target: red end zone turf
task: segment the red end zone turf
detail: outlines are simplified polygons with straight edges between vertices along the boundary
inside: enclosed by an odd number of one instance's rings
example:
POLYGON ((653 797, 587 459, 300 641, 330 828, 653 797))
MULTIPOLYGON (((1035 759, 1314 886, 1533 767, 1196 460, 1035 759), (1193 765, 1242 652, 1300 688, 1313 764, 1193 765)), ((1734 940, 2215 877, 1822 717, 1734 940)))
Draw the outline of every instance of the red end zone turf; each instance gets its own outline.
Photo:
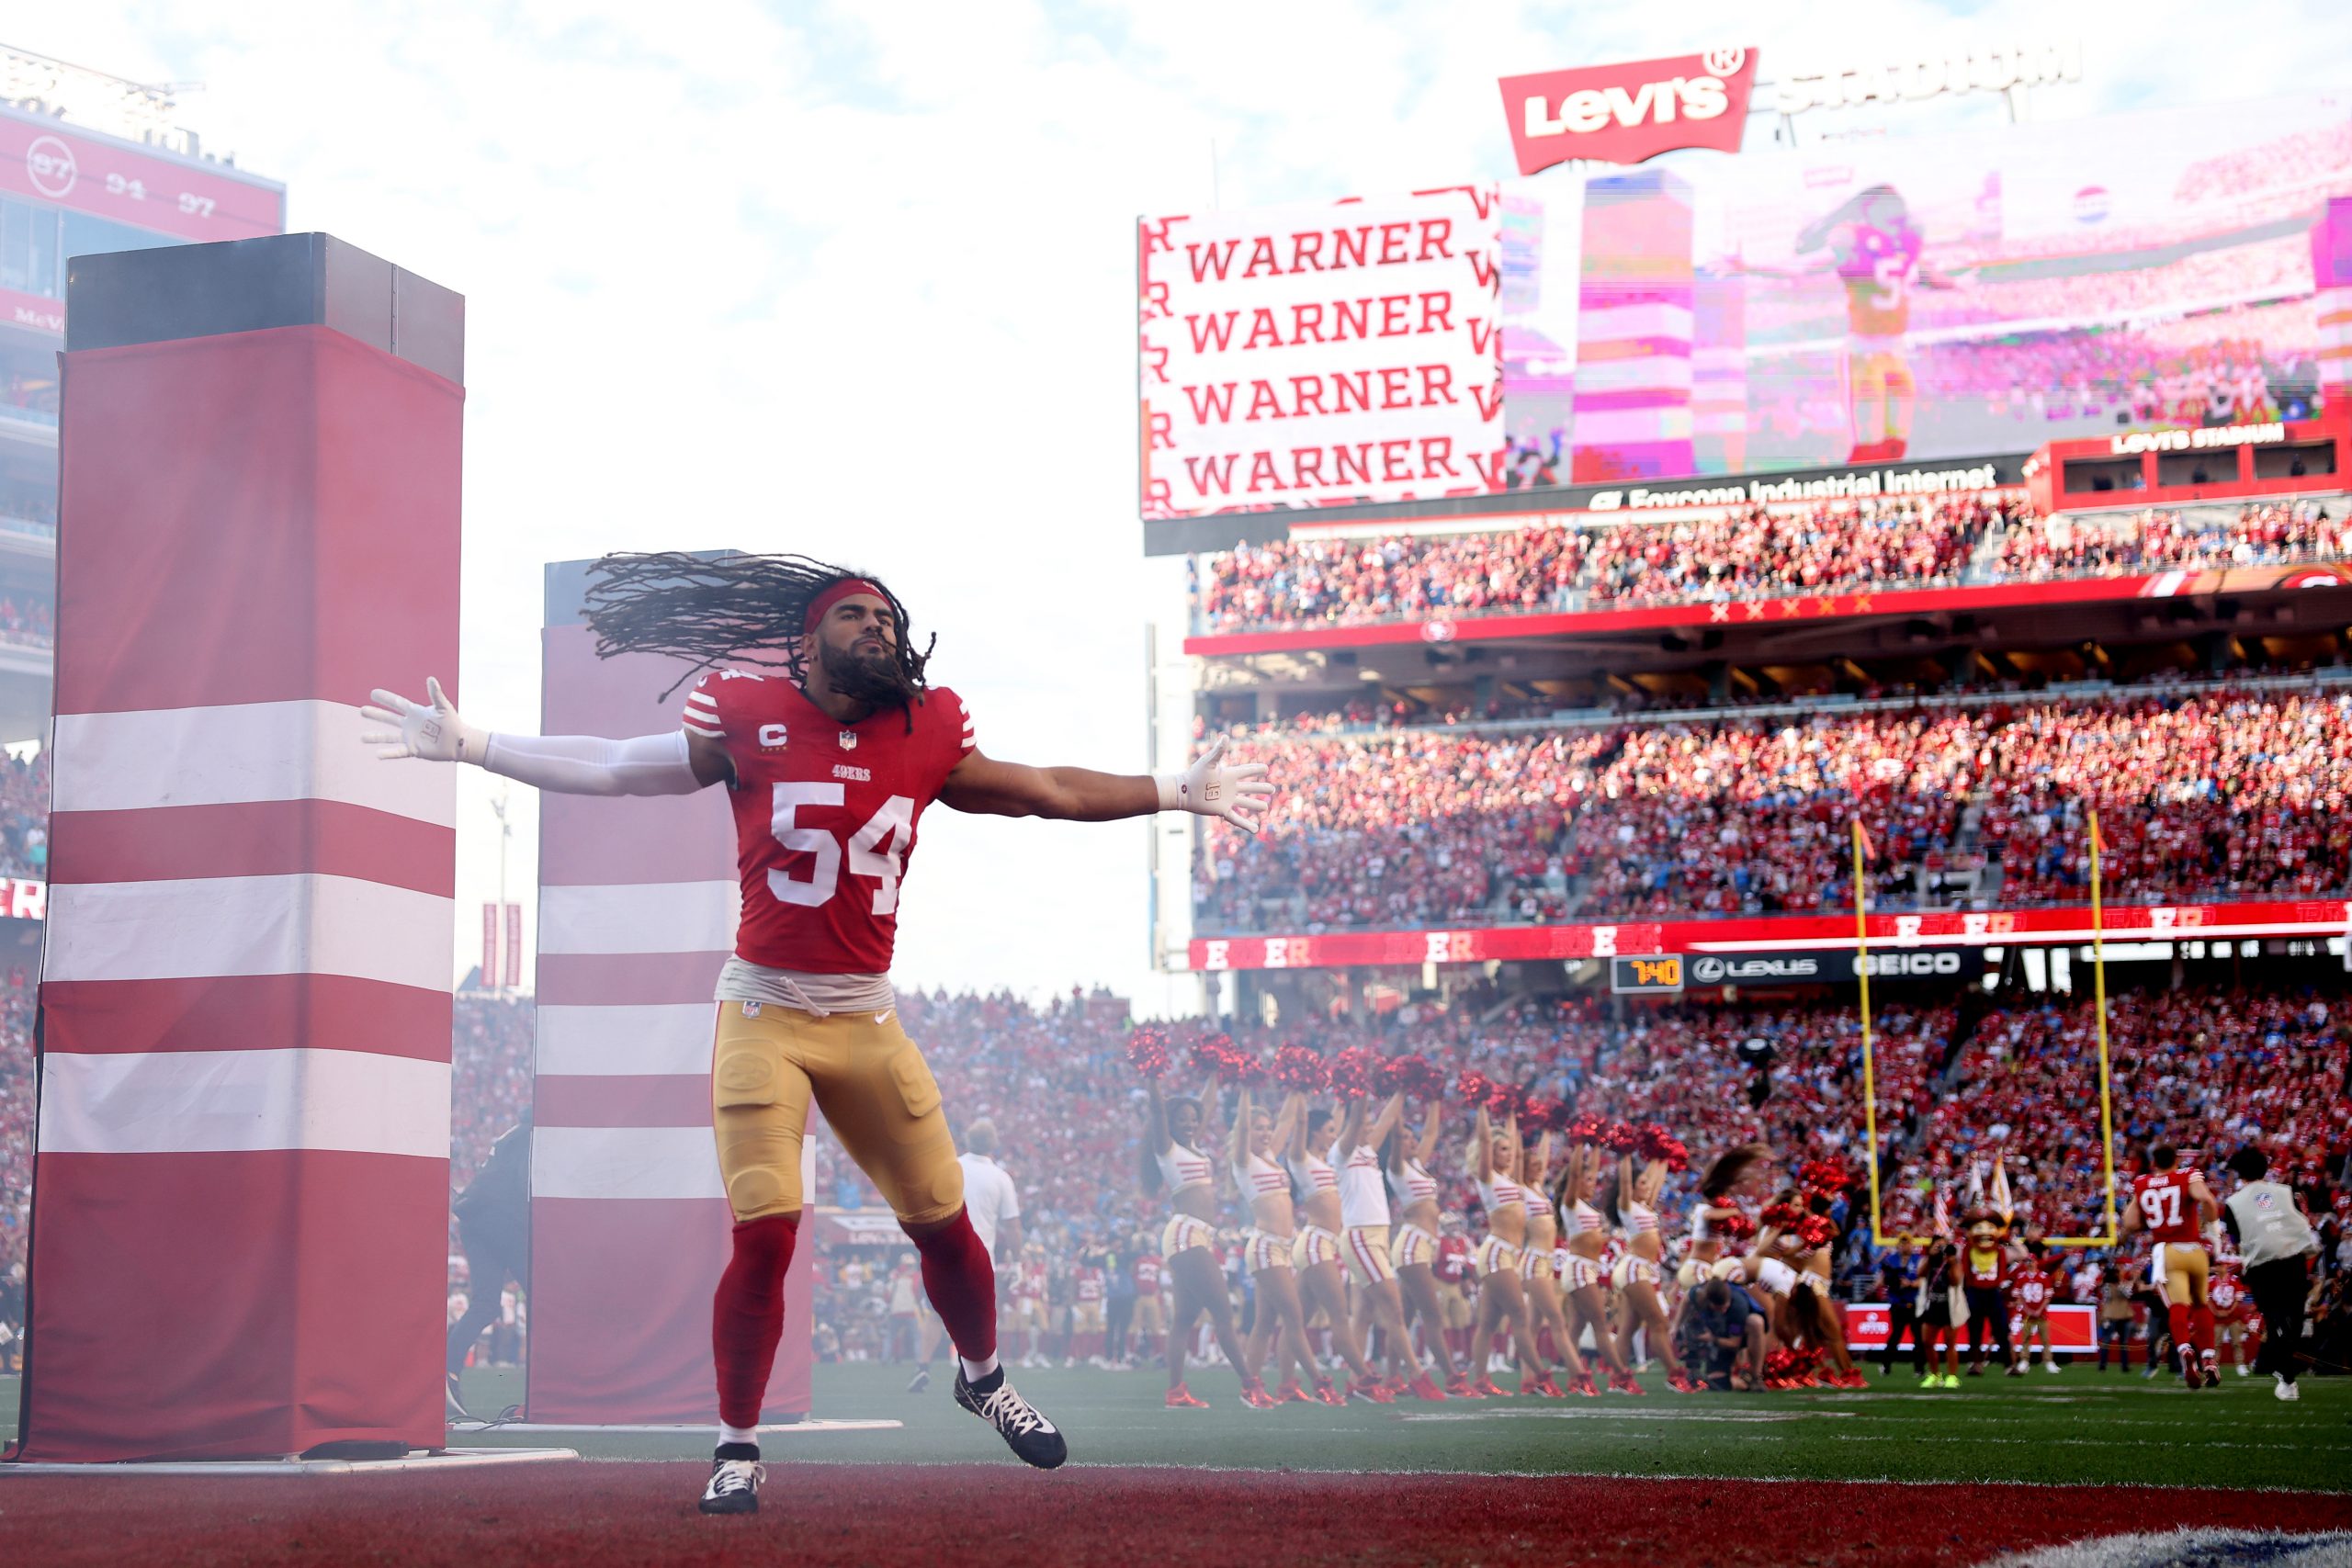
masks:
POLYGON ((2098 1487, 1320 1473, 1083 1467, 1041 1476, 1007 1466, 774 1466, 757 1518, 705 1518, 693 1512, 702 1465, 606 1461, 415 1476, 0 1478, 0 1537, 10 1562, 378 1564, 561 1562, 574 1568, 647 1563, 906 1563, 911 1568, 993 1562, 1122 1564, 1171 1555, 1187 1568, 1327 1562, 1386 1565, 1455 1561, 1631 1564, 1650 1568, 1704 1563, 1921 1564, 1978 1562, 2007 1551, 2098 1534, 2194 1526, 2311 1530, 2352 1524, 2352 1497, 2332 1495, 2098 1487))

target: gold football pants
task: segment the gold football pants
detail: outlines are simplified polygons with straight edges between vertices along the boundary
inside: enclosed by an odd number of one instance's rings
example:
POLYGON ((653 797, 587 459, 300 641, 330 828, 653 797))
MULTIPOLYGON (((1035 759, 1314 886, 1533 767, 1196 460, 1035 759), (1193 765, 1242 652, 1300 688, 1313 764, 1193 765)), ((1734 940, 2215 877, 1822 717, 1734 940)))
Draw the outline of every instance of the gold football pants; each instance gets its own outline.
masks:
POLYGON ((727 1001, 719 1004, 713 1062, 714 1122, 719 1167, 736 1221, 799 1212, 803 1201, 800 1176, 803 1135, 811 1098, 845 1149, 872 1180, 902 1223, 920 1225, 950 1219, 963 1204, 963 1178, 935 1080, 919 1049, 899 1026, 896 1012, 831 1014, 820 1019, 780 1004, 727 1001))

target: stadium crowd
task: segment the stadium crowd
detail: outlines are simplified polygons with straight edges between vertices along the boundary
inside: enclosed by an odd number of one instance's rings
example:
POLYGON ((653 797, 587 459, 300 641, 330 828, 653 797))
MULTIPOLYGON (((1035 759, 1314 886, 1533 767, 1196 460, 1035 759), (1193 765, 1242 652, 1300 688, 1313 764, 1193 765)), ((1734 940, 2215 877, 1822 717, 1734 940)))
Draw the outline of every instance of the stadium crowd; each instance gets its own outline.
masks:
MULTIPOLYGON (((1858 1173, 1865 1146, 1860 1027, 1849 1000, 1612 1009, 1598 997, 1512 998, 1475 990, 1444 1006, 1420 1002, 1375 1018, 1223 1024, 1240 1045, 1262 1054, 1282 1043, 1425 1055, 1447 1076, 1471 1068, 1608 1119, 1663 1124, 1692 1150, 1691 1169, 1674 1175, 1657 1205, 1671 1245, 1683 1242, 1698 1172, 1713 1154, 1751 1139, 1769 1143, 1786 1170, 1812 1158, 1838 1156, 1858 1173)), ((1141 1087, 1126 1058, 1132 1030, 1124 1003, 1099 992, 1034 1006, 1012 996, 905 992, 900 1003, 961 1124, 992 1120, 1023 1203, 1024 1257, 1002 1274, 1008 1338, 1023 1357, 1120 1364, 1156 1359, 1160 1209, 1137 1185, 1141 1087)), ((1872 1056, 1888 1231, 1930 1232, 1939 1195, 1957 1210, 1992 1156, 2004 1156, 2024 1235, 2092 1234, 2102 1228, 2091 1010, 2079 997, 1928 993, 1921 1000, 1891 987, 1876 1016, 1872 1056)), ((2265 1146, 2302 1191, 2324 1232, 2322 1342, 2351 1337, 2352 1095, 2342 998, 2333 994, 2194 987, 2118 991, 2109 1019, 2118 1147, 2128 1172, 2145 1145, 2164 1137, 2214 1160, 2248 1143, 2265 1146)), ((468 995, 458 1005, 451 1175, 461 1188, 527 1102, 532 1010, 528 999, 468 995)), ((820 1351, 844 1359, 910 1359, 922 1305, 899 1248, 836 1247, 819 1257, 820 1351)), ((0 1001, 0 1279, 23 1261, 32 1124, 29 977, 17 976, 0 1001)), ((1432 1171, 1442 1182, 1447 1258, 1464 1258, 1484 1229, 1464 1156, 1469 1111, 1449 1104, 1432 1171)), ((1866 1199, 1858 1184, 1836 1204, 1838 1293, 1870 1298, 1883 1254, 1869 1246, 1866 1199)), ((847 1209, 880 1201, 860 1174, 820 1143, 819 1200, 847 1209)), ((1250 1311, 1250 1286, 1238 1262, 1246 1208, 1228 1201, 1219 1244, 1238 1305, 1250 1311)), ((483 1354, 505 1355, 512 1342, 494 1329, 483 1354)), ((1204 1025, 1172 1032, 1177 1057, 1204 1025)), ((2141 1344, 2157 1331, 2141 1311, 2141 1344)))
MULTIPOLYGON (((1543 523, 1491 533, 1288 539, 1195 557, 1191 563, 1196 626, 1206 633, 1645 605, 1851 591, 2337 558, 2352 550, 2352 525, 2341 502, 2256 504, 2210 521, 2159 510, 2085 516, 2040 516, 2015 492, 1751 508, 1604 525, 1543 523)), ((2209 408, 2233 384, 2249 396, 2259 373, 2224 365, 2219 371, 2182 370, 2151 379, 2149 396, 2209 408)))
MULTIPOLYGON (((1412 1007, 1371 1023, 1332 1019, 1270 1030, 1233 1027, 1238 1043, 1261 1053, 1281 1043, 1425 1055, 1451 1077, 1464 1067, 1510 1078, 1606 1118, 1662 1123, 1692 1148, 1692 1168, 1671 1178, 1659 1207, 1668 1236, 1680 1243, 1705 1155, 1756 1138, 1770 1144, 1786 1170, 1814 1157, 1843 1157, 1858 1179, 1836 1204, 1838 1293, 1857 1301, 1876 1295, 1883 1250, 1871 1247, 1859 1170, 1864 1143, 1860 1028, 1848 1001, 1635 1009, 1615 1018, 1600 1001, 1476 997, 1442 1010, 1412 1007)), ((1140 1085, 1122 1056, 1128 1028, 1099 997, 1032 1009, 1008 998, 925 997, 909 1007, 952 1104, 962 1095, 1006 1132, 1002 1160, 1022 1189, 1029 1256, 1004 1285, 1016 1346, 1030 1356, 1118 1364, 1152 1358, 1153 1348, 1117 1330, 1135 1322, 1136 1299, 1157 1292, 1159 1209, 1136 1188, 1140 1085)), ((1931 1233, 1939 1197, 1959 1213, 1996 1154, 2016 1190, 2020 1236, 2094 1234, 2103 1228, 2088 1002, 2063 998, 1945 996, 1913 1003, 1897 992, 1878 1016, 1872 1053, 1884 1158, 1886 1232, 1931 1233)), ((2302 1190, 2325 1235, 2324 1336, 2352 1332, 2340 1300, 2352 1253, 2345 1186, 2352 1150, 2352 1085, 2334 1001, 2317 995, 2200 989, 2119 994, 2111 1027, 2119 1145, 2128 1179, 2151 1143, 2167 1139, 2215 1159, 2246 1144, 2265 1145, 2302 1190)), ((1484 1227, 1464 1156, 1469 1114, 1456 1104, 1440 1141, 1446 1257, 1467 1254, 1484 1227)), ((884 1266, 854 1274, 842 1305, 854 1322, 922 1309, 884 1266)), ((2054 1301, 2095 1300, 2103 1265, 2110 1280, 2143 1265, 2093 1254, 2086 1269, 2052 1267, 2054 1301)), ((1240 1256, 1247 1206, 1229 1201, 1219 1247, 1238 1309, 1252 1307, 1240 1256)), ((837 1337, 838 1354, 887 1359, 901 1336, 874 1332, 837 1337)), ((2142 1303, 2132 1330, 2146 1346, 2164 1332, 2142 1303)), ((1177 1059, 1198 1028, 1175 1032, 1177 1059)), ((1199 1146, 1223 1148, 1213 1122, 1199 1146)))
POLYGON ((1989 558, 1997 576, 2024 580, 2173 569, 2200 570, 2342 558, 2352 550, 2352 512, 2331 519, 2324 506, 2307 502, 2245 506, 2233 520, 2193 522, 2176 513, 2155 509, 2076 517, 2020 517, 1993 541, 1989 558))
POLYGON ((2088 890, 2086 812, 2100 810, 2108 897, 2134 903, 2335 892, 2352 884, 2352 695, 2185 687, 2086 701, 2019 697, 1982 704, 1764 718, 1721 713, 1541 730, 1413 728, 1365 732, 1282 724, 1235 728, 1236 755, 1271 762, 1287 786, 1255 839, 1216 822, 1201 836, 1195 867, 1196 917, 1207 932, 1483 924, 1682 913, 1802 912, 1851 908, 1848 828, 1858 808, 1874 852, 1875 900, 1889 908, 1938 905, 1952 873, 1997 866, 2003 904, 2077 902, 2088 890))

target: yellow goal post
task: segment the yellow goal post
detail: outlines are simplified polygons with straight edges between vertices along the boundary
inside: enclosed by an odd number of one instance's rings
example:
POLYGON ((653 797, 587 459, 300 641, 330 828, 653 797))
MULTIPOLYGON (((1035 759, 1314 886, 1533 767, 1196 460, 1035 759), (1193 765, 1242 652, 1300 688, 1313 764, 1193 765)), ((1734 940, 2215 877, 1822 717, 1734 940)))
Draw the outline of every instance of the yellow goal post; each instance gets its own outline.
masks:
MULTIPOLYGON (((2112 1248, 2120 1239, 2117 1210, 2109 1045, 2106 998, 2101 840, 2096 808, 2087 811, 2087 838, 2091 888, 2091 928, 2104 1202, 2105 1233, 2099 1235, 2043 1237, 2045 1246, 2071 1248, 2112 1248)), ((1865 861, 1869 842, 1859 816, 1852 824, 1852 858, 1856 922, 1857 975, 1864 1083, 1866 1146, 1872 1245, 1882 1248, 1890 1244, 1883 1228, 1882 1179, 1876 1115, 1874 1040, 1871 1008, 1865 861)))

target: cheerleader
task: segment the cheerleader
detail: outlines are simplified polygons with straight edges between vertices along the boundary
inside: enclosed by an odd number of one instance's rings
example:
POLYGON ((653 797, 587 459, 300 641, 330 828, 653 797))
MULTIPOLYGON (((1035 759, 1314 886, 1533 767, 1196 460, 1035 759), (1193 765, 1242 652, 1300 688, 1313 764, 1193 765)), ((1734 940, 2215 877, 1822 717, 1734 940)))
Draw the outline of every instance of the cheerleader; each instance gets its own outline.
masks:
POLYGON ((1584 1144, 1570 1148, 1556 1197, 1563 1215, 1568 1272, 1561 1283, 1567 1305, 1593 1337, 1595 1347, 1608 1369, 1608 1385, 1611 1391, 1639 1396, 1646 1392, 1633 1376, 1623 1348, 1611 1331, 1600 1257, 1610 1242, 1606 1217, 1589 1201, 1598 1183, 1602 1156, 1597 1145, 1584 1144))
MULTIPOLYGON (((1792 1190, 1769 1208, 1752 1250, 1742 1262, 1741 1273, 1769 1293, 1774 1335, 1786 1348, 1803 1347, 1832 1363, 1831 1387, 1868 1386, 1853 1368, 1845 1349, 1843 1325, 1830 1294, 1829 1256, 1836 1231, 1823 1213, 1806 1213, 1806 1200, 1792 1190)), ((1798 1386, 1811 1380, 1799 1376, 1798 1386)))
POLYGON ((1690 1211, 1689 1255, 1678 1271, 1678 1281, 1687 1293, 1708 1279, 1724 1254, 1725 1241, 1723 1229, 1727 1221, 1738 1225, 1746 1217, 1736 1201, 1736 1194, 1746 1184, 1754 1169, 1770 1157, 1770 1149, 1758 1142, 1735 1147, 1715 1159, 1701 1179, 1699 1199, 1690 1211))
POLYGON ((1290 1139, 1303 1106, 1295 1100, 1285 1104, 1281 1118, 1253 1103, 1247 1084, 1239 1087, 1235 1122, 1228 1144, 1228 1165, 1251 1204, 1252 1223, 1245 1245, 1245 1266, 1252 1278, 1256 1304, 1255 1321, 1244 1344, 1252 1375, 1261 1388, 1269 1350, 1277 1369, 1288 1369, 1272 1397, 1275 1404, 1313 1402, 1297 1379, 1302 1371, 1315 1382, 1323 1382, 1306 1338, 1304 1314, 1293 1256, 1295 1226, 1288 1176, 1273 1154, 1290 1139))
POLYGON ((1167 1408, 1206 1408, 1206 1403, 1189 1393, 1184 1378, 1185 1348, 1199 1316, 1206 1314, 1216 1342, 1241 1382, 1243 1401, 1253 1407, 1271 1407, 1273 1401, 1252 1373, 1236 1335, 1224 1278, 1213 1249, 1216 1200, 1214 1162, 1196 1147, 1209 1118, 1203 1100, 1163 1098, 1157 1078, 1147 1078, 1148 1119, 1142 1148, 1143 1190, 1148 1196, 1165 1186, 1172 1212, 1162 1231, 1161 1248, 1172 1298, 1167 1337, 1167 1408))
POLYGON ((1351 1382, 1343 1396, 1325 1378, 1317 1378, 1317 1396, 1329 1404, 1340 1404, 1351 1398, 1375 1404, 1394 1404, 1394 1396, 1373 1373, 1352 1332, 1339 1235, 1344 1220, 1339 1174, 1315 1149, 1331 1125, 1332 1114, 1329 1110, 1307 1110, 1304 1095, 1293 1095, 1284 1110, 1294 1130, 1283 1158, 1295 1210, 1299 1217, 1293 1250, 1294 1270, 1308 1314, 1319 1311, 1328 1323, 1333 1347, 1351 1371, 1351 1382))
POLYGON ((1801 1283, 1809 1284, 1811 1302, 1803 1307, 1810 1331, 1817 1330, 1818 1337, 1812 1339, 1834 1368, 1828 1381, 1834 1388, 1866 1389, 1870 1383, 1855 1366, 1847 1348, 1843 1320, 1835 1303, 1833 1252, 1838 1232, 1829 1213, 1834 1205, 1831 1197, 1816 1191, 1808 1194, 1804 1201, 1815 1235, 1799 1262, 1801 1283))
POLYGON ((1391 1215, 1379 1146, 1390 1138, 1401 1119, 1403 1096, 1392 1094, 1376 1116, 1369 1112, 1368 1098, 1350 1100, 1329 1157, 1340 1169, 1345 1257, 1351 1280, 1362 1293, 1368 1325, 1386 1336, 1391 1366, 1403 1368, 1401 1391, 1426 1401, 1442 1402, 1446 1395, 1428 1376, 1411 1343, 1392 1256, 1391 1215))
POLYGON ((1439 1186, 1427 1166, 1437 1144, 1442 1120, 1440 1105, 1430 1102, 1418 1137, 1408 1137, 1401 1124, 1384 1144, 1384 1166, 1396 1227, 1391 1241, 1391 1258, 1408 1319, 1418 1316, 1448 1396, 1477 1398, 1454 1363, 1445 1342, 1446 1324, 1434 1269, 1440 1217, 1439 1186))
POLYGON ((1479 1107, 1466 1166, 1485 1211, 1487 1229, 1474 1256, 1473 1265, 1480 1284, 1469 1354, 1473 1393, 1482 1397, 1502 1397, 1506 1392, 1493 1382, 1489 1368, 1498 1336, 1509 1333, 1521 1371, 1521 1392, 1542 1393, 1550 1380, 1535 1356, 1535 1340, 1518 1263, 1526 1235, 1526 1209, 1521 1186, 1515 1178, 1520 1168, 1521 1146, 1515 1116, 1501 1129, 1493 1128, 1487 1109, 1479 1107))
MULTIPOLYGON (((1577 1348, 1577 1337, 1564 1309, 1559 1255, 1560 1229, 1547 1188, 1551 1134, 1543 1133, 1532 1154, 1526 1157, 1527 1180, 1521 1188, 1527 1216, 1527 1237, 1521 1262, 1521 1275, 1527 1290, 1530 1319, 1538 1335, 1549 1330, 1569 1379, 1566 1392, 1596 1398, 1600 1393, 1577 1348)), ((1596 1327, 1596 1345, 1607 1339, 1605 1320, 1596 1327)), ((1564 1392, 1547 1374, 1548 1392, 1564 1392)))
POLYGON ((1621 1156, 1602 1194, 1600 1208, 1604 1216, 1614 1213, 1626 1250, 1612 1279, 1628 1312, 1623 1335, 1628 1345, 1636 1332, 1645 1334, 1646 1345, 1667 1367, 1668 1385, 1676 1393, 1699 1392, 1679 1359, 1659 1292, 1663 1277, 1660 1262, 1663 1246, 1657 1206, 1668 1170, 1664 1160, 1651 1159, 1637 1173, 1631 1154, 1621 1156))

